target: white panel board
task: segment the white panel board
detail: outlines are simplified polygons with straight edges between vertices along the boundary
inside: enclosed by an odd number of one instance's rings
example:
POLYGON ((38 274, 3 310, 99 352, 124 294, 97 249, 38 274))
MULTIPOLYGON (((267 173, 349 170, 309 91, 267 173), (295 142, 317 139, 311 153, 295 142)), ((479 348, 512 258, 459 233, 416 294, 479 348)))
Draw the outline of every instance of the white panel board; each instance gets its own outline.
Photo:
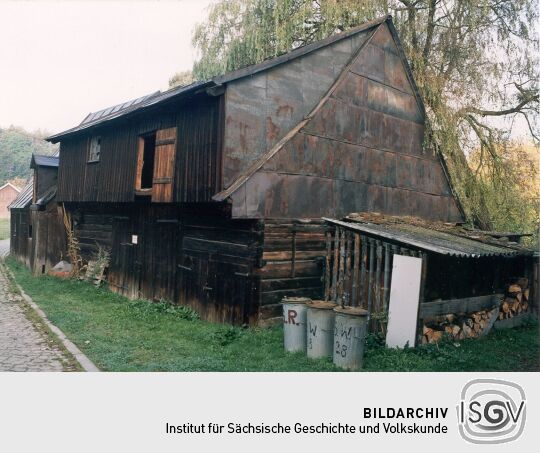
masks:
POLYGON ((409 344, 409 346, 414 346, 415 342, 420 289, 422 266, 422 259, 420 258, 399 255, 395 254, 393 260, 393 265, 391 286, 389 308, 389 315, 386 342, 387 347, 397 347, 402 348, 409 344))

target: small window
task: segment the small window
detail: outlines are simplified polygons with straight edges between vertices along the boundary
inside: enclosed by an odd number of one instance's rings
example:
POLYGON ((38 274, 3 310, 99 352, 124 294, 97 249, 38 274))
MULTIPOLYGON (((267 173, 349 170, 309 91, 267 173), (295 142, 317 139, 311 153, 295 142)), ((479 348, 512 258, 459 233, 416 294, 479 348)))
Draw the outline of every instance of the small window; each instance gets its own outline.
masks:
POLYGON ((100 153, 101 141, 101 137, 97 136, 91 138, 90 142, 88 159, 88 163, 97 162, 101 161, 100 160, 100 153))
POLYGON ((32 229, 32 225, 28 225, 28 238, 32 238, 32 233, 33 233, 32 229))

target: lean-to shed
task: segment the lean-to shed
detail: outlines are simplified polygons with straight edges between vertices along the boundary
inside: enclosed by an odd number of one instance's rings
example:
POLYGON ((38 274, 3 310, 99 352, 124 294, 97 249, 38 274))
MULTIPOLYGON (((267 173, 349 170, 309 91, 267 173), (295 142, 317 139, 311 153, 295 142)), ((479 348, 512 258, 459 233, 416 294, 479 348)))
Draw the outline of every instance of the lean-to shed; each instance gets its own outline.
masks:
POLYGON ((32 155, 30 166, 34 172, 29 182, 10 206, 11 216, 11 233, 10 254, 20 261, 26 264, 36 275, 45 273, 66 256, 66 236, 61 209, 56 202, 57 180, 59 156, 52 156, 32 155))
POLYGON ((533 250, 521 244, 521 237, 531 235, 505 232, 482 231, 451 222, 435 222, 409 216, 390 216, 377 213, 353 213, 342 219, 324 219, 335 230, 327 236, 327 251, 325 271, 325 299, 344 305, 359 306, 367 310, 372 320, 372 328, 379 329, 376 320, 385 320, 388 315, 395 254, 421 258, 420 296, 418 313, 419 339, 422 334, 422 326, 450 326, 445 333, 463 337, 462 328, 469 319, 487 322, 476 324, 476 332, 465 329, 467 336, 478 336, 486 327, 491 328, 495 322, 519 316, 538 315, 537 262, 533 250), (460 323, 453 323, 458 316, 460 323), (488 316, 492 323, 486 321, 488 316))

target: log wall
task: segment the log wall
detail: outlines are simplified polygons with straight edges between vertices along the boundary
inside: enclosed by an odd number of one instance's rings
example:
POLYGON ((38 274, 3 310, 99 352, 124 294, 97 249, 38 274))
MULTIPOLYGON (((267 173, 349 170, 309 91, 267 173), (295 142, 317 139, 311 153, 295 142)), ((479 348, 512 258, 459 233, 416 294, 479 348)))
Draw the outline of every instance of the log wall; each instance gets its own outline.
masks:
POLYGON ((326 228, 320 220, 300 221, 266 219, 264 225, 264 246, 262 267, 257 271, 260 278, 260 306, 259 315, 261 320, 281 317, 282 308, 280 302, 286 296, 303 296, 321 300, 323 293, 322 271, 325 252, 325 234, 326 228))

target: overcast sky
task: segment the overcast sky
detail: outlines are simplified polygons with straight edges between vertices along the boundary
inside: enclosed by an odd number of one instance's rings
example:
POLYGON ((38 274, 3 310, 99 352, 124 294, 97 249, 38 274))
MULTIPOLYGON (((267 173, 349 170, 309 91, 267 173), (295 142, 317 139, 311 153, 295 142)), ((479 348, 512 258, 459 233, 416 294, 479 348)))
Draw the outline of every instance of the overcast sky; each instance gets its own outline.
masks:
MULTIPOLYGON (((167 87, 169 77, 178 71, 190 69, 195 58, 191 42, 192 31, 196 23, 204 20, 207 6, 216 0, 122 1, 12 1, 0 0, 0 127, 21 126, 31 131, 39 129, 54 133, 67 129, 79 123, 89 112, 99 110, 167 87)), ((524 119, 518 118, 514 130, 516 136, 528 132, 524 119)))
POLYGON ((177 71, 190 69, 195 56, 191 43, 191 36, 194 25, 205 17, 205 10, 212 0, 146 1, 132 2, 59 2, 8 2, 0 0, 0 128, 13 124, 30 130, 45 129, 50 132, 58 132, 78 124, 86 114, 167 87, 169 77, 177 71))

